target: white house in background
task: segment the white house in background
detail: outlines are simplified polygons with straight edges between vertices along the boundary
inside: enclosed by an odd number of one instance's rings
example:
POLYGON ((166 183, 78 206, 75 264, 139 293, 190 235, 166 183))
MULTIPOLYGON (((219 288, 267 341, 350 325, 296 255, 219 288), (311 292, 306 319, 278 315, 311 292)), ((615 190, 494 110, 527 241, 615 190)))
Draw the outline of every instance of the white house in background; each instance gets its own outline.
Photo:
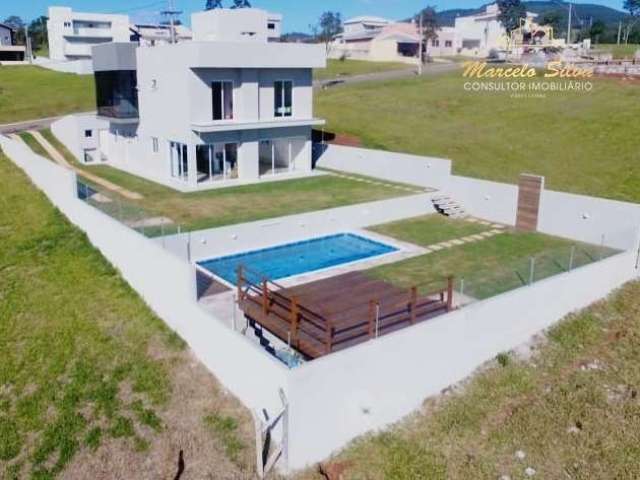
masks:
POLYGON ((145 47, 132 43, 111 43, 93 47, 93 65, 96 84, 98 118, 104 122, 104 129, 93 121, 91 128, 80 116, 74 129, 86 134, 94 151, 75 154, 90 161, 102 159, 115 167, 180 190, 186 191, 309 174, 312 169, 311 137, 312 127, 325 122, 313 117, 312 69, 326 67, 325 49, 322 45, 269 42, 276 37, 270 24, 274 16, 258 9, 217 9, 192 15, 194 41, 145 47), (97 152, 93 143, 97 135, 98 141, 97 152))
POLYGON ((90 59, 92 55, 91 48, 102 43, 115 42, 130 42, 129 17, 125 15, 86 13, 75 12, 69 7, 55 7, 49 7, 48 13, 49 19, 47 23, 48 33, 49 55, 51 60, 57 61, 84 60, 90 59))
POLYGON ((426 54, 432 57, 452 56, 457 54, 455 28, 453 27, 448 27, 444 26, 439 28, 437 32, 437 37, 429 40, 426 45, 426 54))
POLYGON ((418 53, 420 40, 417 26, 410 22, 396 22, 378 17, 363 16, 350 19, 344 22, 344 31, 335 37, 330 46, 329 58, 344 58, 373 61, 392 61, 408 63, 417 63, 419 57, 418 53))

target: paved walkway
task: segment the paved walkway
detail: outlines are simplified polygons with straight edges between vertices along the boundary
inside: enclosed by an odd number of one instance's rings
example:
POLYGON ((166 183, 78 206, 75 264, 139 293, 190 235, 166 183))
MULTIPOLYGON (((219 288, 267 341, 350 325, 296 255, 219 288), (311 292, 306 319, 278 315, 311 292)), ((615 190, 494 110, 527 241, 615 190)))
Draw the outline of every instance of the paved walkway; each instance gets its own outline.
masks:
POLYGON ((337 177, 359 182, 366 183, 376 186, 382 186, 408 192, 417 194, 422 193, 435 191, 434 189, 415 187, 413 187, 406 185, 391 183, 376 180, 337 172, 332 170, 324 170, 329 174, 337 177))
POLYGON ((29 130, 28 133, 30 133, 47 152, 53 159, 57 163, 66 168, 73 170, 78 174, 101 186, 122 196, 131 200, 139 200, 144 197, 138 193, 123 188, 111 182, 84 170, 78 168, 69 163, 59 151, 39 132, 35 130, 29 130))

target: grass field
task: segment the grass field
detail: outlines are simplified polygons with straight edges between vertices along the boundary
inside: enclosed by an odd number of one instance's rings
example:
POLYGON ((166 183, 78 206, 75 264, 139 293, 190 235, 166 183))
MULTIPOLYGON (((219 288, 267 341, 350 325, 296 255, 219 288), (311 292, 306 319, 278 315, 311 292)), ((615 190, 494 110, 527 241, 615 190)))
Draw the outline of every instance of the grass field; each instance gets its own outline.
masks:
MULTIPOLYGON (((640 335, 640 282, 628 285, 608 299, 569 317, 549 331, 546 341, 520 355, 502 354, 468 383, 437 399, 426 400, 420 411, 387 432, 366 436, 355 442, 334 460, 348 467, 344 478, 375 480, 493 480, 501 478, 526 479, 525 468, 535 469, 535 478, 548 479, 568 478, 582 480, 635 479, 640 469, 640 410, 638 354, 638 339, 640 335), (525 454, 523 460, 516 456, 517 451, 525 454)), ((312 472, 298 476, 299 480, 323 478, 312 472)), ((420 381, 420 369, 416 373, 416 381, 420 381)))
POLYGON ((344 60, 327 59, 327 69, 322 69, 314 70, 314 79, 319 80, 325 80, 351 76, 371 73, 375 73, 392 70, 397 70, 415 68, 411 65, 397 62, 373 62, 358 60, 344 60))
POLYGON ((601 44, 597 45, 594 45, 592 49, 597 50, 610 51, 615 59, 622 58, 633 58, 636 51, 640 50, 640 45, 632 44, 627 45, 607 44, 601 44))
POLYGON ((511 98, 508 93, 468 92, 463 89, 464 81, 457 72, 443 75, 364 84, 317 92, 315 98, 317 116, 328 119, 327 130, 358 136, 369 147, 448 158, 452 160, 455 174, 515 183, 519 174, 525 172, 545 175, 548 188, 631 201, 640 202, 640 165, 639 161, 640 139, 636 131, 637 118, 640 113, 640 83, 608 79, 596 79, 590 93, 566 92, 547 93, 546 98, 511 98))
MULTIPOLYGON (((80 166, 85 169, 129 190, 142 194, 144 199, 136 202, 126 201, 130 211, 134 212, 136 207, 147 216, 162 216, 172 219, 176 225, 180 225, 183 231, 208 228, 336 207, 406 195, 411 193, 388 186, 372 186, 363 182, 327 175, 269 183, 265 183, 185 194, 135 176, 108 166, 100 165, 90 167, 80 166)), ((55 145, 71 163, 79 165, 73 157, 47 129, 42 134, 55 145)), ((113 193, 104 193, 115 198, 113 193)))
POLYGON ((0 408, 0 479, 32 478, 51 479, 63 474, 70 478, 98 478, 108 471, 110 478, 173 478, 177 470, 178 450, 184 448, 188 474, 193 478, 237 478, 251 471, 251 420, 246 410, 220 388, 205 368, 191 356, 184 343, 160 321, 82 234, 68 222, 6 157, 0 153, 0 176, 5 184, 0 191, 0 408))
MULTIPOLYGON (((405 288, 420 285, 426 293, 444 285, 448 276, 454 276, 456 290, 463 290, 466 295, 479 300, 526 285, 530 280, 531 258, 535 258, 532 279, 535 281, 567 271, 571 262, 573 267, 582 266, 612 254, 612 250, 591 245, 582 244, 542 234, 507 231, 493 237, 475 242, 457 246, 368 270, 368 274, 405 288), (571 249, 575 245, 575 250, 571 261, 571 249), (465 280, 462 288, 460 280, 465 280)), ((488 230, 486 226, 459 220, 452 220, 434 215, 373 227, 373 231, 426 247, 443 241, 472 235, 488 230)))
POLYGON ((46 150, 42 146, 34 137, 33 135, 27 132, 20 132, 19 136, 34 152, 52 161, 53 160, 46 150))
POLYGON ((0 68, 0 123, 11 123, 26 120, 63 115, 69 113, 83 111, 90 111, 95 109, 95 97, 93 77, 56 72, 39 67, 25 66, 5 66, 0 68))

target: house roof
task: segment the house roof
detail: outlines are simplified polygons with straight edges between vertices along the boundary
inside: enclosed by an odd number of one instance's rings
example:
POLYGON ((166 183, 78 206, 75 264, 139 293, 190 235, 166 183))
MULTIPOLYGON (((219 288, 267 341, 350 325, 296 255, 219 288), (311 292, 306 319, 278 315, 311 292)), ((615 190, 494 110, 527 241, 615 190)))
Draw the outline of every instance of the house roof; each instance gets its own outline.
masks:
POLYGON ((360 17, 355 17, 347 20, 343 22, 343 24, 362 23, 368 23, 385 24, 392 23, 392 21, 381 17, 369 16, 358 16, 360 17))
POLYGON ((11 32, 15 32, 15 29, 12 27, 6 24, 2 23, 0 23, 0 27, 3 27, 11 31, 11 32))

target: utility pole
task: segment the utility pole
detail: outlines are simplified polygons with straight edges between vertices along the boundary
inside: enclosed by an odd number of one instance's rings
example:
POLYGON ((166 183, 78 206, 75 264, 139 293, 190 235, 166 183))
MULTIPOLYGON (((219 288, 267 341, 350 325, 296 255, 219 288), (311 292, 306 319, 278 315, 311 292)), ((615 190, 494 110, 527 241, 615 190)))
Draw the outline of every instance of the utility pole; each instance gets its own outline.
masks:
POLYGON ((423 49, 424 43, 423 20, 423 13, 421 10, 419 20, 419 39, 420 37, 419 46, 419 57, 418 74, 422 76, 423 70, 423 49))
POLYGON ((168 9, 160 13, 169 18, 170 28, 170 43, 172 44, 176 43, 175 18, 176 15, 182 14, 182 11, 175 10, 174 4, 173 0, 168 0, 168 9))
POLYGON ((617 37, 617 45, 620 45, 621 37, 622 26, 622 22, 620 21, 619 20, 619 25, 617 37))
POLYGON ((29 36, 28 26, 26 24, 25 27, 25 55, 26 59, 28 59, 29 63, 32 63, 32 51, 31 40, 29 36))
POLYGON ((567 45, 571 44, 571 36, 572 16, 572 5, 573 4, 569 3, 568 23, 567 38, 567 45))

